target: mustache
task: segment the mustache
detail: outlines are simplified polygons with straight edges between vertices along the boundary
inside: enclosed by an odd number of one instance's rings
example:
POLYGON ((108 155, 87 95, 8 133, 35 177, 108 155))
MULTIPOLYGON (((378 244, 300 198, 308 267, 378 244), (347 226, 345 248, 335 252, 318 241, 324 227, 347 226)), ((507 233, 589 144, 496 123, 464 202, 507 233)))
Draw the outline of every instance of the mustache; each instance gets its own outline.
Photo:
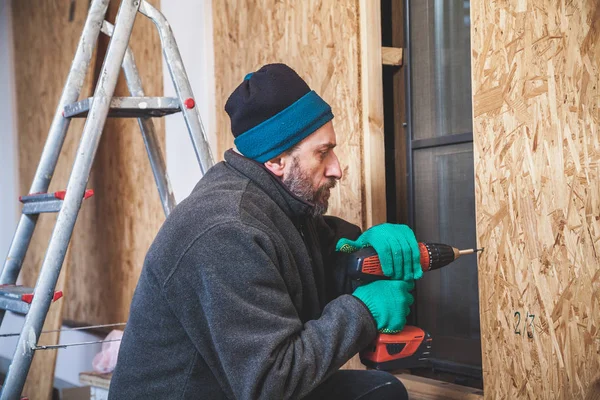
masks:
POLYGON ((327 182, 320 187, 316 192, 317 196, 322 194, 336 187, 337 183, 337 180, 334 178, 330 178, 327 182))

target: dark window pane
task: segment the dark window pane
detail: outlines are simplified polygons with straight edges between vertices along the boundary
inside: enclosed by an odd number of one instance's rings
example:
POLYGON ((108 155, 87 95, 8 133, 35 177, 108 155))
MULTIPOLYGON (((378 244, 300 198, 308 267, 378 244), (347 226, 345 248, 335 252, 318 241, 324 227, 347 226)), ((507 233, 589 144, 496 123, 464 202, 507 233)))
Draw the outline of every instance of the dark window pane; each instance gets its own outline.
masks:
POLYGON ((471 132, 472 126, 470 53, 470 1, 444 0, 417 0, 411 2, 411 52, 413 112, 413 139, 420 139, 471 132))
MULTIPOLYGON (((414 151, 415 219, 415 228, 418 240, 448 244, 462 249, 476 247, 476 241, 472 142, 414 151)), ((431 333, 434 339, 435 357, 465 364, 480 365, 481 359, 479 342, 480 338, 476 255, 468 255, 439 270, 428 272, 417 284, 417 325, 431 333)))

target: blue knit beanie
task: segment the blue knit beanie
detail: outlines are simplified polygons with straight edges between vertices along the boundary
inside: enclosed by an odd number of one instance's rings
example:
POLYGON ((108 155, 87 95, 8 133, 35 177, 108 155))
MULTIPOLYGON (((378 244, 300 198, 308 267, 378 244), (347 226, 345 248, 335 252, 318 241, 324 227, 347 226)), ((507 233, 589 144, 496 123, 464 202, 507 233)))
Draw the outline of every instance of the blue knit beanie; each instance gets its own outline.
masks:
POLYGON ((243 81, 233 92, 226 102, 225 109, 230 118, 232 132, 235 138, 234 142, 237 148, 244 156, 263 163, 281 154, 311 134, 333 118, 331 107, 307 85, 303 79, 292 69, 284 64, 269 64, 246 76, 243 81))

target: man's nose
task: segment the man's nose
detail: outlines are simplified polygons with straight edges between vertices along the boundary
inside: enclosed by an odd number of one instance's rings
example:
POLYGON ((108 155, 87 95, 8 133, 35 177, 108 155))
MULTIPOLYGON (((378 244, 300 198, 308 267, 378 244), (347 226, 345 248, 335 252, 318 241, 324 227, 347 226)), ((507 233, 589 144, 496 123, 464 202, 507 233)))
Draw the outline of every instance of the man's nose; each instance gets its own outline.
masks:
POLYGON ((338 179, 338 180, 342 178, 342 173, 340 164, 336 154, 332 152, 333 158, 332 156, 332 160, 328 163, 325 173, 327 177, 338 179))

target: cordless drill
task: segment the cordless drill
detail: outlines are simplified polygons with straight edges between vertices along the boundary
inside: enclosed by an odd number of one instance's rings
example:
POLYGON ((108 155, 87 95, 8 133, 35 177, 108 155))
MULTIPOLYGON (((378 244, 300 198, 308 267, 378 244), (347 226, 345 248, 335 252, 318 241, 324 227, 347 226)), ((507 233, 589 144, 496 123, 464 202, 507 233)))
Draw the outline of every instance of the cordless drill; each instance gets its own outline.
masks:
MULTIPOLYGON (((368 367, 383 370, 405 369, 425 366, 431 354, 432 339, 429 333, 420 328, 413 326, 405 326, 401 332, 393 334, 380 333, 372 344, 360 353, 361 362, 368 367)), ((360 285, 378 280, 388 280, 391 279, 383 274, 379 258, 373 247, 368 247, 357 249, 351 246, 341 249, 335 272, 335 282, 340 293, 351 293, 360 285)), ((423 272, 435 270, 447 265, 462 255, 475 253, 484 249, 477 249, 459 250, 449 245, 433 243, 418 243, 420 254, 420 262, 423 272)))

